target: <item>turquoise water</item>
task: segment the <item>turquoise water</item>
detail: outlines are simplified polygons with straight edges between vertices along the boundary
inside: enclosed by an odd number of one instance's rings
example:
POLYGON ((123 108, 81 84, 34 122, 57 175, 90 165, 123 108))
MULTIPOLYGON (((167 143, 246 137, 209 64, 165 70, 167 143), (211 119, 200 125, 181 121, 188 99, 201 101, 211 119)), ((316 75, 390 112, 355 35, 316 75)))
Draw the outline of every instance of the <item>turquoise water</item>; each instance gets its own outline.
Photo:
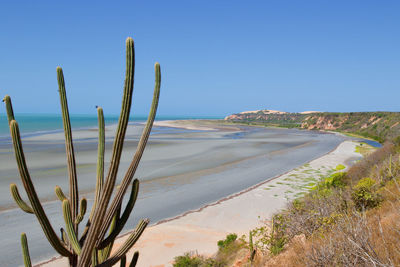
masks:
MULTIPOLYGON (((18 122, 20 130, 22 134, 37 134, 60 131, 63 129, 62 120, 61 115, 51 114, 16 114, 15 117, 18 122)), ((96 127, 98 123, 96 115, 70 115, 72 129, 83 128, 87 128, 96 127)), ((223 117, 207 117, 185 116, 157 116, 156 120, 170 120, 193 119, 220 119, 223 117)), ((6 114, 0 114, 0 137, 9 137, 9 130, 6 114)), ((118 115, 112 116, 105 116, 105 122, 107 126, 118 122, 118 115)), ((142 116, 131 117, 131 121, 140 122, 145 121, 148 117, 142 116)))

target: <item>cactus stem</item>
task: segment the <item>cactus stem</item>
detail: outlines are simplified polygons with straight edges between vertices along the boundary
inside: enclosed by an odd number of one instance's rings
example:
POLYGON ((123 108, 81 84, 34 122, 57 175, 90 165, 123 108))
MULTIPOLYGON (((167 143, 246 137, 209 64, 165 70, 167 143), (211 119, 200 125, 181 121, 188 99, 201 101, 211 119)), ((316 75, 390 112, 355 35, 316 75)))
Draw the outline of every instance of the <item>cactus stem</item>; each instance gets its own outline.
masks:
POLYGON ((23 233, 21 235, 21 244, 23 256, 24 263, 25 267, 31 267, 31 261, 29 253, 29 249, 27 240, 26 235, 27 234, 23 233))
MULTIPOLYGON (((161 73, 160 64, 156 62, 155 67, 155 84, 153 98, 151 107, 147 122, 140 139, 135 153, 133 158, 124 178, 123 179, 120 187, 117 192, 109 209, 105 217, 99 236, 101 238, 103 238, 105 234, 113 216, 118 207, 121 203, 124 195, 135 173, 147 143, 155 117, 158 105, 159 96, 160 96, 161 77, 161 73)), ((96 246, 98 246, 102 239, 98 239, 96 246)))
POLYGON ((130 264, 129 267, 135 267, 137 263, 139 255, 139 253, 140 252, 136 251, 133 256, 130 264))
POLYGON ((126 267, 126 256, 124 255, 125 256, 121 257, 120 263, 120 267, 126 267))
POLYGON ((74 230, 74 224, 72 220, 71 211, 69 200, 65 199, 62 204, 64 220, 65 222, 68 239, 75 253, 78 255, 81 253, 81 247, 78 241, 76 234, 74 230))
POLYGON ((97 171, 97 175, 96 184, 95 197, 92 209, 89 218, 90 222, 96 209, 101 196, 104 180, 104 164, 105 142, 105 125, 104 120, 103 109, 100 107, 96 106, 98 114, 98 125, 99 131, 98 144, 98 148, 97 171))
MULTIPOLYGON (((72 139, 71 125, 70 122, 68 106, 66 94, 64 77, 62 68, 57 66, 57 75, 59 90, 61 106, 63 122, 64 131, 65 135, 65 144, 67 157, 70 186, 69 190, 72 209, 71 214, 73 222, 78 215, 78 205, 79 203, 78 188, 75 159, 74 150, 72 139)), ((77 232, 77 225, 74 225, 74 231, 77 232)))
POLYGON ((63 245, 58 237, 54 231, 45 213, 37 195, 35 189, 31 180, 29 172, 27 167, 20 137, 18 124, 14 119, 10 123, 10 128, 14 149, 15 156, 22 181, 33 210, 46 236, 50 243, 57 252, 63 256, 70 256, 71 252, 63 245))
POLYGON ((134 231, 128 238, 122 246, 108 259, 104 262, 98 265, 97 267, 102 267, 111 266, 118 262, 129 250, 137 241, 141 235, 148 224, 150 222, 147 220, 141 220, 134 231))
POLYGON ((116 238, 123 228, 127 221, 135 204, 137 197, 139 189, 139 180, 135 179, 132 185, 131 193, 129 199, 129 200, 123 213, 121 217, 117 222, 116 227, 110 234, 98 247, 100 249, 104 248, 106 246, 116 238))
POLYGON ((99 239, 99 233, 103 223, 103 219, 111 197, 115 182, 119 166, 123 145, 131 107, 134 81, 134 67, 135 63, 134 52, 134 44, 133 39, 129 37, 126 41, 126 72, 124 89, 122 106, 113 148, 110 166, 101 197, 93 216, 93 220, 89 229, 78 266, 80 267, 84 267, 89 264, 92 251, 99 239))
MULTIPOLYGON (((139 187, 139 180, 133 178, 147 143, 156 114, 160 94, 161 76, 160 63, 155 63, 155 83, 152 103, 147 121, 128 169, 120 185, 115 186, 131 109, 134 80, 135 63, 134 44, 132 37, 126 39, 126 70, 121 110, 113 145, 109 170, 105 180, 104 173, 105 139, 105 124, 103 111, 101 107, 96 106, 98 115, 98 147, 96 181, 96 190, 93 205, 87 220, 86 226, 78 242, 78 226, 84 219, 87 209, 87 202, 86 198, 79 199, 76 165, 71 126, 63 71, 61 67, 57 67, 57 77, 65 139, 65 147, 69 180, 69 195, 65 195, 61 187, 55 186, 55 194, 62 203, 62 209, 65 227, 60 229, 60 238, 55 232, 45 212, 33 185, 24 155, 18 124, 15 120, 11 99, 7 94, 4 98, 14 151, 20 176, 29 202, 23 200, 15 184, 10 184, 10 190, 13 198, 19 207, 25 212, 35 214, 50 244, 62 256, 68 258, 70 267, 84 267, 89 266, 96 267, 105 266, 109 267, 120 261, 120 267, 127 267, 126 254, 137 241, 149 223, 149 219, 141 220, 122 246, 117 249, 113 250, 114 241, 127 222, 137 199, 139 187), (130 185, 131 190, 127 204, 121 216, 121 210, 123 199, 130 185), (104 237, 108 230, 108 237, 104 237), (110 256, 112 250, 114 254, 110 256)), ((31 266, 27 241, 25 233, 20 236, 25 267, 31 266)), ((139 253, 135 252, 129 266, 134 267, 137 262, 139 253)))

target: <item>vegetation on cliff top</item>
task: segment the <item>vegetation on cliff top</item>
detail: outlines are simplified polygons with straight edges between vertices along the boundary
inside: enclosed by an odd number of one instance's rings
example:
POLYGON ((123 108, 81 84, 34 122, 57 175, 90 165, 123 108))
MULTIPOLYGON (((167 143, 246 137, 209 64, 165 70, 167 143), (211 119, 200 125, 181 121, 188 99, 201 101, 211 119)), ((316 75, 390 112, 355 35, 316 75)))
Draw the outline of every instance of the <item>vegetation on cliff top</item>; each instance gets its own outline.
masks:
POLYGON ((306 129, 311 130, 325 130, 338 131, 348 133, 353 133, 365 137, 374 139, 382 143, 387 140, 392 140, 400 135, 400 112, 361 112, 339 113, 327 113, 329 112, 305 114, 297 113, 275 114, 266 114, 261 111, 256 113, 241 113, 228 116, 225 120, 237 123, 242 123, 260 125, 281 127, 306 129))

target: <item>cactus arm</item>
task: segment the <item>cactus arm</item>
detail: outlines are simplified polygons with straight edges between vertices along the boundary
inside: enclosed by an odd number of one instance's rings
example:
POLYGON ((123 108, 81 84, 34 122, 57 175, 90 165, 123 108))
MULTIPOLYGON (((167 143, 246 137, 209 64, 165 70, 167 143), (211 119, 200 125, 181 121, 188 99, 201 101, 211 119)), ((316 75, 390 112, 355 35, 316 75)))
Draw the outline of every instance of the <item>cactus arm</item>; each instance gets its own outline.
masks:
POLYGON ((7 95, 6 95, 3 100, 3 103, 4 101, 6 105, 6 109, 8 122, 10 124, 11 121, 14 120, 15 120, 14 114, 12 106, 11 97, 7 95))
POLYGON ((26 235, 27 234, 23 233, 21 235, 21 244, 23 256, 24 263, 25 267, 31 267, 31 261, 29 253, 29 249, 27 240, 26 235))
POLYGON ((60 228, 61 236, 61 241, 64 242, 65 245, 67 246, 71 246, 71 245, 69 241, 67 234, 63 228, 60 228))
POLYGON ((87 202, 86 198, 82 198, 80 202, 80 212, 78 216, 76 217, 75 224, 79 224, 83 219, 86 212, 87 206, 87 202))
POLYGON ((83 244, 85 242, 88 232, 88 231, 90 227, 91 223, 90 218, 87 222, 87 223, 81 236, 80 240, 80 244, 83 244))
MULTIPOLYGON (((76 167, 72 137, 71 127, 69 115, 68 106, 66 95, 65 84, 63 72, 61 67, 57 67, 57 76, 60 98, 62 114, 64 131, 65 135, 65 144, 67 157, 70 186, 69 190, 72 209, 72 221, 74 221, 78 215, 78 203, 79 201, 77 180, 76 167)), ((77 225, 74 225, 74 231, 77 232, 77 225)))
POLYGON ((93 216, 97 206, 100 199, 104 181, 104 164, 105 142, 105 127, 103 111, 102 107, 97 107, 98 115, 99 138, 98 143, 98 148, 97 171, 97 176, 94 202, 88 220, 81 237, 80 242, 82 244, 86 238, 93 216))
POLYGON ((67 198, 60 187, 58 186, 56 186, 55 189, 55 193, 57 197, 61 202, 65 200, 66 198, 67 200, 67 198))
POLYGON ((95 248, 92 253, 92 257, 91 266, 96 266, 98 263, 98 252, 95 248))
POLYGON ((81 247, 78 241, 76 234, 74 230, 74 224, 72 220, 71 211, 69 200, 64 200, 62 204, 64 221, 65 221, 67 236, 72 248, 73 248, 74 251, 78 256, 81 252, 81 247))
POLYGON ((100 238, 95 245, 99 245, 99 243, 104 236, 115 212, 118 207, 121 203, 124 195, 129 185, 138 166, 140 160, 142 156, 150 134, 157 110, 160 93, 161 79, 161 75, 160 64, 156 62, 155 67, 155 85, 152 103, 150 111, 146 125, 143 131, 135 153, 133 159, 121 184, 106 215, 99 236, 100 238))
POLYGON ((80 241, 81 245, 86 238, 93 216, 101 196, 104 180, 104 164, 105 142, 105 127, 103 111, 102 107, 97 107, 98 115, 99 138, 98 143, 98 148, 97 171, 97 177, 96 184, 95 197, 89 217, 85 228, 83 232, 80 241))
POLYGON ((132 185, 131 193, 129 199, 129 200, 122 215, 118 220, 115 228, 106 239, 103 240, 98 247, 98 249, 101 249, 105 247, 113 241, 114 241, 125 225, 128 219, 135 204, 137 197, 139 189, 139 180, 135 179, 132 185))
POLYGON ((69 257, 72 253, 62 244, 51 225, 45 213, 37 195, 29 174, 24 155, 21 141, 19 131, 18 124, 14 119, 10 123, 10 128, 14 149, 15 156, 22 181, 33 210, 46 236, 50 243, 53 247, 60 255, 69 257))
POLYGON ((137 226, 135 230, 128 238, 122 246, 108 259, 102 263, 97 266, 98 267, 102 267, 111 266, 118 262, 129 250, 137 241, 141 235, 148 224, 149 220, 145 219, 147 220, 141 220, 137 226))
POLYGON ((130 110, 131 106, 134 81, 134 43, 132 38, 127 38, 126 43, 126 73, 124 89, 122 106, 112 153, 110 166, 102 192, 100 200, 94 212, 93 219, 87 235, 83 250, 78 263, 79 267, 89 266, 92 251, 98 239, 98 234, 112 194, 118 170, 121 155, 127 126, 129 119, 130 110))
POLYGON ((120 267, 126 267, 126 255, 122 256, 124 257, 121 257, 120 263, 120 267))
POLYGON ((97 181, 96 186, 98 186, 98 190, 97 190, 99 193, 97 197, 99 200, 100 196, 100 193, 102 189, 104 181, 104 165, 105 143, 105 124, 103 111, 104 110, 100 107, 97 108, 98 114, 99 135, 98 146, 98 150, 97 171, 97 181))
POLYGON ((136 251, 133 256, 130 264, 129 267, 135 267, 137 263, 139 255, 139 253, 140 252, 136 251))
POLYGON ((16 184, 10 184, 10 188, 11 194, 17 205, 24 211, 28 213, 29 213, 33 214, 34 212, 32 208, 31 208, 29 204, 28 204, 23 200, 22 199, 20 195, 16 184))
POLYGON ((104 119, 103 110, 101 107, 97 107, 98 117, 98 126, 99 130, 98 145, 98 149, 97 170, 97 174, 96 185, 94 202, 91 211, 89 218, 89 222, 92 218, 95 210, 100 199, 104 181, 104 164, 105 142, 105 126, 104 119))

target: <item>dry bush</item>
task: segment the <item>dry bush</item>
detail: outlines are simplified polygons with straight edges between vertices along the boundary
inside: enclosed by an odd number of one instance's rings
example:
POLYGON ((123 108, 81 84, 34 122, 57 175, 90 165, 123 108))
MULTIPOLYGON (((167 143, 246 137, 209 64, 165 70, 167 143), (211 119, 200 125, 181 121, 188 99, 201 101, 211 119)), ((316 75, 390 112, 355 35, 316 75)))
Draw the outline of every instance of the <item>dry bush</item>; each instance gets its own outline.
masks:
POLYGON ((390 154, 389 156, 378 164, 375 165, 372 169, 369 176, 374 179, 382 185, 388 181, 392 180, 393 178, 398 177, 400 176, 400 159, 398 154, 390 154))
POLYGON ((265 257, 259 261, 263 264, 258 266, 285 267, 289 266, 292 267, 303 267, 307 265, 306 260, 304 256, 305 255, 305 251, 309 249, 309 245, 305 241, 304 235, 300 235, 293 238, 287 246, 283 252, 276 256, 272 257, 268 255, 264 256, 265 257))
POLYGON ((365 177, 369 176, 372 166, 376 166, 389 157, 390 155, 395 153, 396 146, 393 143, 387 142, 379 149, 369 155, 354 165, 349 169, 347 173, 350 178, 352 183, 357 183, 361 179, 365 177))
POLYGON ((318 241, 313 244, 311 251, 306 255, 308 260, 307 265, 310 266, 387 266, 383 258, 378 255, 372 244, 372 231, 367 222, 365 217, 355 212, 352 214, 343 218, 332 228, 331 233, 327 235, 324 239, 318 241))
POLYGON ((385 187, 385 192, 384 196, 386 200, 380 208, 370 210, 366 212, 359 212, 353 209, 339 220, 325 236, 313 238, 308 241, 312 243, 311 249, 305 251, 306 263, 309 266, 400 266, 400 187, 397 181, 394 180, 385 187))
POLYGON ((350 196, 347 191, 339 189, 333 190, 321 194, 320 190, 312 192, 301 200, 294 201, 288 204, 287 210, 283 213, 286 221, 286 232, 289 240, 295 236, 300 234, 304 234, 308 237, 312 235, 316 231, 322 228, 330 227, 330 225, 334 223, 343 211, 347 209, 348 204, 350 201, 350 196))

